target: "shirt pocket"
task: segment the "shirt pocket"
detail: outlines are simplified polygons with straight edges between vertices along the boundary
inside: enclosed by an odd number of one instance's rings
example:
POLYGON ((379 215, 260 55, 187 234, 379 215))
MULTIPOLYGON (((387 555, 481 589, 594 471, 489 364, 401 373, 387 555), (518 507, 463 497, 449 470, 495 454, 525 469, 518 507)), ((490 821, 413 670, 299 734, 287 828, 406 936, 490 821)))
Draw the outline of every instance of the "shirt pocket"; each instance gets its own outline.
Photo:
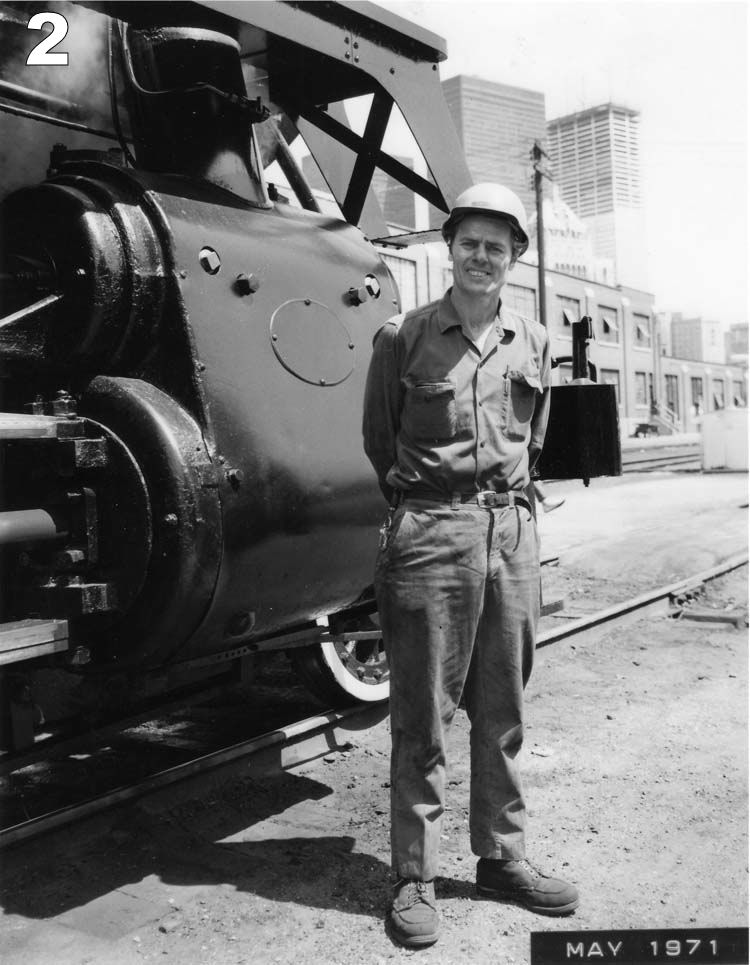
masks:
POLYGON ((412 383, 406 389, 403 419, 404 427, 409 435, 416 441, 433 442, 454 439, 457 429, 456 385, 449 381, 412 383))
POLYGON ((537 400, 543 390, 539 368, 533 364, 528 364, 521 368, 509 371, 504 380, 505 406, 505 423, 503 427, 508 438, 517 441, 525 441, 534 412, 537 400))

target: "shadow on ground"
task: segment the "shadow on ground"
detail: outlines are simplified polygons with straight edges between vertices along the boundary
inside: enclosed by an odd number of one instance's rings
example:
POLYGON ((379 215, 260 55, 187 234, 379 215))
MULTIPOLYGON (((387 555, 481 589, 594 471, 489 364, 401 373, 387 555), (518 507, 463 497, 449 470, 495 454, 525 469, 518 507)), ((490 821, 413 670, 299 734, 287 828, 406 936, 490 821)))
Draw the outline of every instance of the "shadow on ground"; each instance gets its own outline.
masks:
MULTIPOLYGON (((105 832, 88 838, 82 828, 11 850, 5 857, 0 899, 5 914, 35 919, 56 918, 119 890, 129 892, 150 877, 174 887, 230 885, 237 890, 276 902, 286 901, 317 909, 336 909, 351 914, 372 917, 374 908, 385 912, 390 900, 388 865, 372 855, 355 851, 356 833, 326 834, 331 814, 316 820, 316 811, 332 792, 331 787, 307 777, 286 772, 263 780, 238 779, 202 798, 156 813, 132 806, 122 811, 105 832), (304 816, 286 824, 280 815, 292 806, 302 805, 304 816)), ((471 890, 467 882, 439 878, 436 889, 443 897, 469 896, 471 890)))

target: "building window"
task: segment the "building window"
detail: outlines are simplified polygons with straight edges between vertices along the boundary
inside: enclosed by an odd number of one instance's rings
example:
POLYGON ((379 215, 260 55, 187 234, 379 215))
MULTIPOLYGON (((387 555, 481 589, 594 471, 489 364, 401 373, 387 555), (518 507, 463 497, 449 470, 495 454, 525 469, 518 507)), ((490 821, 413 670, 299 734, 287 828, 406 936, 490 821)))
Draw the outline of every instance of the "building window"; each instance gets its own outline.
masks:
POLYGON ((704 411, 704 382, 702 377, 691 377, 691 400, 692 412, 694 416, 702 415, 704 411))
POLYGON ((400 311, 405 312, 417 307, 417 266, 415 261, 390 254, 381 253, 381 257, 390 271, 400 295, 400 311))
POLYGON ((502 302, 503 306, 528 318, 537 319, 537 298, 535 289, 513 284, 506 284, 503 290, 503 295, 502 302))
POLYGON ((633 314, 634 326, 634 342, 637 347, 644 348, 651 348, 651 342, 650 321, 648 316, 635 313, 633 314))
POLYGON ((620 372, 616 369, 601 369, 599 375, 599 380, 601 383, 615 386, 615 391, 617 404, 620 405, 620 372))
POLYGON ((675 419, 679 419, 680 415, 679 398, 679 384, 677 375, 665 375, 665 395, 667 407, 675 419))
POLYGON ((648 403, 647 388, 647 373, 635 371, 635 401, 636 405, 645 407, 648 403))
POLYGON ((600 340, 606 342, 615 343, 619 343, 619 330, 617 320, 617 310, 603 306, 599 306, 600 340))
POLYGON ((714 379, 712 385, 713 406, 714 410, 719 410, 725 408, 724 383, 722 379, 714 379))
POLYGON ((565 296, 557 296, 560 317, 563 327, 571 327, 573 323, 580 321, 580 302, 578 299, 565 296))
POLYGON ((743 383, 739 381, 735 381, 732 383, 733 389, 733 404, 738 407, 745 407, 746 402, 743 383))
POLYGON ((573 378, 572 365, 568 363, 562 363, 556 367, 558 372, 558 385, 563 385, 570 384, 573 378))

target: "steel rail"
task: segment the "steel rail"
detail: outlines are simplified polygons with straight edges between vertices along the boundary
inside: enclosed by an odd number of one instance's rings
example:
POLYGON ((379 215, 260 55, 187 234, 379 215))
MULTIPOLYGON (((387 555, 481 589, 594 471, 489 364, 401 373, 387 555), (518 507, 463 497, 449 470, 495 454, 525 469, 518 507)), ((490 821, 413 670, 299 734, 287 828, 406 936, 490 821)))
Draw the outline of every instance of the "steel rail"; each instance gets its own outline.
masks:
POLYGON ((661 587, 588 615, 572 620, 568 623, 537 634, 537 649, 560 641, 572 636, 580 636, 605 624, 622 624, 632 620, 639 620, 647 616, 668 613, 670 598, 707 582, 748 563, 748 552, 744 551, 730 557, 713 567, 671 584, 661 587))
MULTIPOLYGON (((124 786, 82 803, 71 805, 0 831, 0 850, 80 820, 97 815, 109 808, 138 799, 154 792, 272 748, 293 750, 281 764, 282 769, 320 754, 308 754, 316 740, 324 740, 322 753, 329 753, 337 748, 330 733, 340 726, 383 711, 386 700, 323 713, 161 771, 134 785, 124 786)), ((669 612, 670 599, 734 570, 748 562, 748 552, 742 552, 731 556, 714 567, 631 599, 542 632, 537 636, 537 649, 574 637, 579 638, 603 626, 622 625, 652 615, 663 615, 669 612)))
MULTIPOLYGON (((10 827, 0 830, 0 850, 50 831, 98 814, 117 805, 132 801, 190 778, 272 748, 295 746, 296 750, 295 758, 283 766, 299 762, 305 744, 323 733, 333 731, 346 721, 370 715, 386 701, 362 704, 338 711, 328 711, 250 739, 229 746, 156 773, 136 784, 124 786, 77 804, 70 805, 10 827)), ((325 742, 326 754, 336 749, 330 738, 325 742)))
POLYGON ((679 465, 686 463, 700 462, 700 453, 691 454, 684 454, 641 455, 637 458, 629 458, 623 460, 623 469, 628 470, 626 469, 659 463, 666 465, 674 464, 679 465))
POLYGON ((696 464, 700 467, 701 457, 701 450, 699 444, 690 445, 624 449, 622 453, 622 464, 623 472, 641 471, 649 469, 677 467, 696 464))

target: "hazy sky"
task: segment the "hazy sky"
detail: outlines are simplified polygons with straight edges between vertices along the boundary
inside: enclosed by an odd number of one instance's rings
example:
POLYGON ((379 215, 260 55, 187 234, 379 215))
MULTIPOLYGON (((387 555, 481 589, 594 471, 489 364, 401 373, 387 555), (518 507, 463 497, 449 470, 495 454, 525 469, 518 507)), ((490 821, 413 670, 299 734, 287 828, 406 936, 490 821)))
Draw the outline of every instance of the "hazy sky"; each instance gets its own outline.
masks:
POLYGON ((464 73, 544 92, 548 119, 612 100, 641 111, 641 151, 650 287, 657 299, 657 308, 701 315, 728 323, 748 321, 747 63, 748 27, 746 2, 667 0, 511 0, 400 0, 384 2, 380 4, 446 38, 449 58, 440 66, 441 79, 464 73))

